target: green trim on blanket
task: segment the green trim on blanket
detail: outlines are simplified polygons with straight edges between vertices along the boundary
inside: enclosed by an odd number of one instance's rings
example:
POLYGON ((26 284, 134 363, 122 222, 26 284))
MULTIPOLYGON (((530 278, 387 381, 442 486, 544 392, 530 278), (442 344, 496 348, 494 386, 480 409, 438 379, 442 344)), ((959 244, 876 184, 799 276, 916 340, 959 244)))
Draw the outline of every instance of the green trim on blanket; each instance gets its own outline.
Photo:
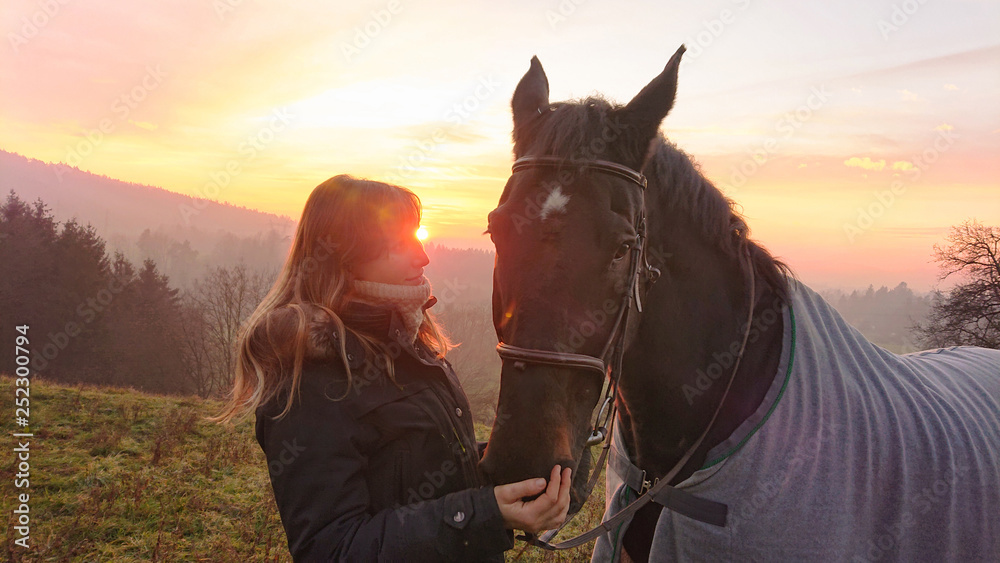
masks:
POLYGON ((791 336, 790 351, 787 369, 785 379, 777 397, 761 421, 737 444, 733 448, 717 458, 706 463, 701 469, 707 469, 719 463, 740 449, 763 425, 769 418, 782 398, 790 378, 794 361, 795 345, 796 341, 795 320, 794 313, 790 302, 788 306, 791 328, 791 336))
MULTIPOLYGON (((612 548, 612 556, 611 561, 614 562, 618 561, 618 549, 619 541, 618 539, 622 529, 625 525, 624 520, 618 527, 615 533, 612 548)), ((621 488, 621 495, 623 498, 624 506, 628 506, 628 497, 631 491, 630 487, 626 486, 621 488)))

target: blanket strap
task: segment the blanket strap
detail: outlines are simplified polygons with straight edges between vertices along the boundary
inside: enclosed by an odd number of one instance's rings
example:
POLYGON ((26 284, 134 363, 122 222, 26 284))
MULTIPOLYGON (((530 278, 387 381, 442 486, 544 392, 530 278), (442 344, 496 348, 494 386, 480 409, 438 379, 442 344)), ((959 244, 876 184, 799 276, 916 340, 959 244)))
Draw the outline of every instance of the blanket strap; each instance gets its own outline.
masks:
MULTIPOLYGON (((673 511, 693 519, 716 526, 725 527, 728 513, 728 508, 726 504, 698 497, 675 487, 669 486, 652 495, 653 501, 673 511)), ((640 496, 657 485, 659 480, 650 481, 646 479, 646 472, 640 469, 613 444, 609 454, 609 468, 622 477, 624 483, 640 496)))

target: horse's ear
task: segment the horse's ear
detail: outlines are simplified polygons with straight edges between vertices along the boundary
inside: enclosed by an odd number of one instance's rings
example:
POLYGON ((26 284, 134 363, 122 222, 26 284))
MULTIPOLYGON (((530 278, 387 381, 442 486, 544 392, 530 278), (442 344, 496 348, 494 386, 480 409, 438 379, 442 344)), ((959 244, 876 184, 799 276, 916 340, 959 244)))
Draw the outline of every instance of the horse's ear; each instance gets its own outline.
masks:
POLYGON ((531 118, 536 116, 549 106, 549 88, 547 78, 541 64, 536 56, 532 56, 530 67, 518 84, 514 92, 511 103, 514 125, 515 137, 518 129, 531 118))
POLYGON ((672 108, 675 99, 679 66, 681 58, 687 48, 682 44, 665 66, 664 70, 640 91, 625 107, 623 112, 627 120, 636 127, 640 135, 647 138, 637 140, 641 142, 647 142, 655 137, 660 124, 672 108))

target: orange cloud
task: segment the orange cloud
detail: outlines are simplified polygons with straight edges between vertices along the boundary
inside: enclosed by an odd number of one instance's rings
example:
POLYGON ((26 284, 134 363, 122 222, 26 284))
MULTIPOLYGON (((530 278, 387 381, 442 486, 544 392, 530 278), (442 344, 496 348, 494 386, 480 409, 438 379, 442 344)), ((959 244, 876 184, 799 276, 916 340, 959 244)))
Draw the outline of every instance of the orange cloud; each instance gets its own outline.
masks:
POLYGON ((157 129, 159 127, 156 124, 144 121, 135 121, 131 119, 127 122, 133 125, 142 129, 152 131, 157 129))
POLYGON ((882 159, 875 161, 868 157, 853 157, 844 161, 844 166, 860 168, 867 170, 874 170, 879 171, 884 169, 886 165, 886 161, 882 159))

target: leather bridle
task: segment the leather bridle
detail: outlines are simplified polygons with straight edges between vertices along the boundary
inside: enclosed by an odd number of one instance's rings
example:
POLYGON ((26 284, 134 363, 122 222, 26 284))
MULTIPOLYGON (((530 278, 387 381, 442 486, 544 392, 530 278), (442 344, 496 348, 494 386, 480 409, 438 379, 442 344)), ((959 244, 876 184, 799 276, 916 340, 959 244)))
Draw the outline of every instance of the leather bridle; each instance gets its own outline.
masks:
MULTIPOLYGON (((512 362, 515 368, 524 369, 527 364, 538 364, 597 372, 609 380, 592 432, 586 443, 582 455, 588 455, 588 448, 603 443, 602 452, 585 486, 583 504, 591 494, 607 457, 611 445, 609 437, 615 420, 617 388, 621 374, 629 315, 633 302, 637 312, 642 313, 639 283, 644 271, 648 283, 656 282, 661 272, 648 263, 645 250, 646 233, 645 197, 642 197, 639 213, 634 223, 636 238, 631 250, 628 284, 611 331, 599 356, 519 347, 500 342, 496 349, 503 362, 512 362)), ((599 526, 571 539, 555 544, 549 543, 569 522, 536 538, 532 533, 517 537, 538 547, 549 550, 568 549, 582 545, 611 530, 653 499, 659 501, 670 493, 677 492, 668 484, 680 471, 704 440, 719 414, 731 387, 747 344, 754 308, 754 276, 751 268, 749 316, 741 347, 726 388, 712 418, 704 431, 675 466, 661 479, 651 482, 644 479, 639 498, 599 526)), ((620 164, 603 160, 591 160, 581 161, 552 156, 525 156, 516 160, 512 167, 512 173, 534 168, 559 168, 569 165, 622 178, 639 187, 644 193, 648 182, 642 173, 620 164)))
MULTIPOLYGON (((523 348, 500 342, 496 350, 504 362, 513 362, 515 368, 523 369, 528 364, 538 364, 597 372, 609 381, 591 434, 587 441, 582 455, 588 455, 588 448, 605 443, 601 454, 584 489, 584 503, 591 494, 607 457, 610 446, 609 436, 615 419, 617 386, 621 371, 629 315, 634 301, 637 312, 642 312, 639 284, 644 268, 647 281, 652 284, 659 277, 660 271, 648 263, 645 253, 646 232, 645 209, 645 197, 640 197, 640 210, 633 225, 637 236, 630 250, 630 262, 627 287, 607 340, 599 356, 523 348)), ((643 174, 621 164, 603 160, 578 161, 550 156, 526 156, 516 160, 511 168, 513 173, 532 168, 553 167, 557 168, 569 165, 578 165, 590 170, 615 176, 627 180, 644 191, 648 182, 643 174)), ((518 537, 533 544, 550 549, 565 549, 547 543, 562 527, 538 538, 528 535, 518 537)))

